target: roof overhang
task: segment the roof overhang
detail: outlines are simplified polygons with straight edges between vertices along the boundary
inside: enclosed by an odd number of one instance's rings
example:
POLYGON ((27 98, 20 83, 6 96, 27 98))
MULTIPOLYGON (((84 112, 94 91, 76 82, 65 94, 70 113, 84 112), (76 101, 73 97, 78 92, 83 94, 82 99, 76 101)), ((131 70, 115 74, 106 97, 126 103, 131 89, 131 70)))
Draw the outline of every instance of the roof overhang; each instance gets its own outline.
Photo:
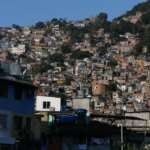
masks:
POLYGON ((14 138, 10 137, 0 137, 0 144, 7 144, 12 145, 16 143, 16 140, 14 138))

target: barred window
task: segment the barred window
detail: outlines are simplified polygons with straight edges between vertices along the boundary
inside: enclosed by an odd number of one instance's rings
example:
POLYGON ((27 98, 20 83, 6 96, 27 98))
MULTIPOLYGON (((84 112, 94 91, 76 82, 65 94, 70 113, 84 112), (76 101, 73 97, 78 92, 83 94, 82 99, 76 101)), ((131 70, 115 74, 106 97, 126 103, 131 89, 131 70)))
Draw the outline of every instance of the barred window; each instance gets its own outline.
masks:
POLYGON ((50 107, 50 102, 46 101, 44 101, 43 104, 43 109, 49 109, 50 107))

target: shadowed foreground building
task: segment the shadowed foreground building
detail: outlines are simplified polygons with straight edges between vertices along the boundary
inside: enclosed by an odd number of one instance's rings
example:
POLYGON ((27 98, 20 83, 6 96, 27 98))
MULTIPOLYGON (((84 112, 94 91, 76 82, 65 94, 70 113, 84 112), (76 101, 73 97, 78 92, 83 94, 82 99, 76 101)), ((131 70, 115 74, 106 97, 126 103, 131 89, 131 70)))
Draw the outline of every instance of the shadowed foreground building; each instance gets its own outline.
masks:
POLYGON ((15 144, 17 139, 18 140, 24 137, 23 136, 27 135, 30 137, 32 129, 34 108, 35 98, 35 87, 31 84, 27 82, 20 80, 16 80, 15 78, 9 77, 0 77, 0 146, 4 144, 15 144))

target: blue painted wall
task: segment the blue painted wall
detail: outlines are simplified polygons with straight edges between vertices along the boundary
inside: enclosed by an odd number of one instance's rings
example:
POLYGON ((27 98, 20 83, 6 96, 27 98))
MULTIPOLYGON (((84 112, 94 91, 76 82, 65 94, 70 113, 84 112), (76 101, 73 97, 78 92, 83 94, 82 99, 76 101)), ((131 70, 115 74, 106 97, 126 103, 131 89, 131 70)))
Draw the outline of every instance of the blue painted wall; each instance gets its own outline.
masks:
MULTIPOLYGON (((0 110, 11 111, 13 113, 15 113, 23 115, 31 115, 34 111, 34 107, 35 99, 34 95, 29 98, 25 98, 24 96, 21 100, 16 100, 14 94, 14 83, 12 82, 8 82, 8 97, 0 97, 0 110)), ((23 84, 20 84, 20 86, 23 86, 23 84)), ((29 86, 28 88, 30 89, 31 87, 29 86)))

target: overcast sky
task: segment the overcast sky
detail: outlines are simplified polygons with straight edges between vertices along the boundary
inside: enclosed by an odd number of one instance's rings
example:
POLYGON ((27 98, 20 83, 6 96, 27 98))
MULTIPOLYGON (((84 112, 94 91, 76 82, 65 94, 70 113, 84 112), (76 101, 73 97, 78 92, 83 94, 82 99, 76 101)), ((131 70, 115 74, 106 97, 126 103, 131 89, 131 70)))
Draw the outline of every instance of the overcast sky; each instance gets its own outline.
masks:
POLYGON ((99 14, 101 12, 107 12, 110 20, 113 18, 121 15, 132 8, 134 6, 139 3, 145 1, 143 0, 1 0, 0 5, 0 26, 9 26, 13 24, 26 25, 31 25, 39 21, 44 21, 49 20, 53 18, 64 18, 68 20, 79 20, 99 14))

